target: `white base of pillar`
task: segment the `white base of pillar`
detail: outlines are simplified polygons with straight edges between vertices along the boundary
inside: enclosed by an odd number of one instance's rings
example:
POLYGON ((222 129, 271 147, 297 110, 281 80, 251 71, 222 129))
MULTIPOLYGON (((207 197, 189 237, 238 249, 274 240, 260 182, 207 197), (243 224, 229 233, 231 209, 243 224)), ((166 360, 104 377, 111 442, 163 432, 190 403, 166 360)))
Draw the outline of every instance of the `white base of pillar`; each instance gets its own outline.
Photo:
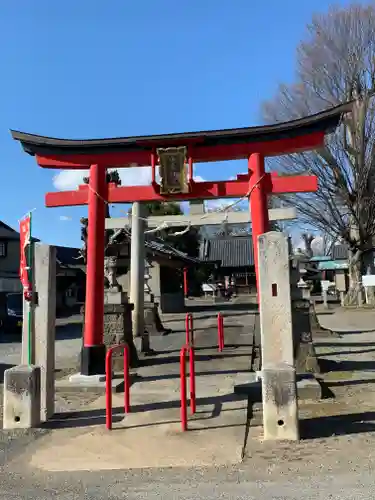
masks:
POLYGON ((101 375, 84 375, 80 373, 77 373, 70 376, 69 377, 69 381, 73 384, 85 386, 90 385, 96 385, 99 383, 103 382, 107 379, 106 378, 105 374, 101 375))
POLYGON ((278 440, 299 441, 299 436, 298 407, 297 400, 296 375, 295 368, 288 366, 279 366, 281 367, 263 369, 261 374, 262 386, 263 416, 264 440, 278 440))
POLYGON ((41 373, 39 367, 31 365, 19 365, 4 371, 3 418, 3 430, 20 429, 28 429, 38 427, 41 422, 40 416, 41 400, 41 373))

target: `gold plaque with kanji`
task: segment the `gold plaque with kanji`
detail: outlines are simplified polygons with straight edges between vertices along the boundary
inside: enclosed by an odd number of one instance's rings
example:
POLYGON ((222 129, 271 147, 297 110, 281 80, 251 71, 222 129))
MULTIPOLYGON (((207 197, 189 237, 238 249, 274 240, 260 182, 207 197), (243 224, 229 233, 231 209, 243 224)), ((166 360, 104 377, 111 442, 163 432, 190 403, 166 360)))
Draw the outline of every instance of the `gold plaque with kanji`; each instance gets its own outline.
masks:
POLYGON ((157 153, 159 160, 159 172, 161 180, 160 181, 160 194, 171 194, 188 193, 188 188, 186 166, 186 147, 181 147, 158 148, 157 153))

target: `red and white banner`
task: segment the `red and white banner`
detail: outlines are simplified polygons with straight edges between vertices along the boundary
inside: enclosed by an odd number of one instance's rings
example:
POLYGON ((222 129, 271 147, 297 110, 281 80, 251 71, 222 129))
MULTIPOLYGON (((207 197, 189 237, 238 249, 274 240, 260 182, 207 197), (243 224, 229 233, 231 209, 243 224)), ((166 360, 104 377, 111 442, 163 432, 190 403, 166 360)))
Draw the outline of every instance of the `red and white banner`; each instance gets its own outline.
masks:
POLYGON ((31 236, 30 232, 31 224, 31 219, 30 214, 20 221, 20 268, 19 272, 24 294, 26 300, 31 300, 32 292, 31 273, 28 266, 27 257, 27 253, 28 247, 31 241, 31 236))

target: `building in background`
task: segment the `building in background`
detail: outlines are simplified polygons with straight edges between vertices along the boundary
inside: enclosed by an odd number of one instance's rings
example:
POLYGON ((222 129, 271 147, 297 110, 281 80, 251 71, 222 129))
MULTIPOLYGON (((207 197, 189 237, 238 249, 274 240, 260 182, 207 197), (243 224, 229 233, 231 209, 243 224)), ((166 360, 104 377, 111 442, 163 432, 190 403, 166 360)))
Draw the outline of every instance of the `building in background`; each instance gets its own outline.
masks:
MULTIPOLYGON (((80 256, 80 250, 76 248, 57 246, 56 249, 57 255, 56 306, 58 315, 64 315, 73 313, 79 311, 80 304, 84 303, 85 291, 85 267, 80 256)), ((20 234, 15 230, 0 220, 0 293, 22 293, 22 288, 19 276, 20 256, 20 234)), ((34 243, 40 242, 37 238, 33 238, 34 243)))

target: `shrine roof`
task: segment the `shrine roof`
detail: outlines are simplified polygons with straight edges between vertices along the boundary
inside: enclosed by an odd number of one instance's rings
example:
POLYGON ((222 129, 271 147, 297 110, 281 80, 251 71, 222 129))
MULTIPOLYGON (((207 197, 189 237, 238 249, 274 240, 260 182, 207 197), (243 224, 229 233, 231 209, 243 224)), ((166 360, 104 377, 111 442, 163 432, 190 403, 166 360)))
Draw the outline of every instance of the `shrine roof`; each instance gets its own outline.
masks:
POLYGON ((149 239, 146 238, 145 243, 146 251, 152 253, 156 253, 164 255, 172 259, 181 261, 183 263, 194 265, 200 264, 202 262, 197 258, 193 257, 169 245, 159 238, 149 239))
MULTIPOLYGON (((343 115, 352 110, 352 103, 348 102, 313 115, 291 121, 269 125, 229 129, 202 131, 170 134, 82 140, 78 139, 64 139, 41 136, 14 130, 10 130, 14 140, 20 141, 25 152, 31 155, 53 155, 57 156, 72 155, 91 155, 107 153, 129 152, 129 158, 137 158, 137 153, 150 152, 159 147, 177 146, 185 146, 194 148, 210 148, 211 151, 221 147, 234 147, 240 144, 262 143, 286 139, 303 137, 307 135, 319 132, 328 133, 334 130, 338 126, 343 115)), ((207 161, 204 157, 200 158, 198 153, 198 161, 207 161)), ((219 159, 213 154, 212 162, 219 159)))
POLYGON ((242 267, 249 267, 254 266, 254 249, 251 235, 243 236, 220 237, 203 240, 200 247, 200 257, 202 261, 221 261, 221 267, 239 268, 242 267))

